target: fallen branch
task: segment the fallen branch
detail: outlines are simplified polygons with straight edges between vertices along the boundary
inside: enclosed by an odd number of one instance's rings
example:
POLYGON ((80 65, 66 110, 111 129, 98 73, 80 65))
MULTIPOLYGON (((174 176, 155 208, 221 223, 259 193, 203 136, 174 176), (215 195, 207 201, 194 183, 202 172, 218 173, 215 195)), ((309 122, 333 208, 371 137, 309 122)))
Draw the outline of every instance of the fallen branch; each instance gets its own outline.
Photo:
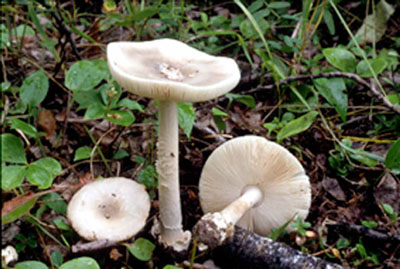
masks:
POLYGON ((342 77, 346 78, 351 79, 362 85, 370 90, 377 98, 383 102, 385 106, 396 112, 400 114, 400 107, 394 105, 380 92, 376 88, 375 83, 373 80, 369 83, 358 75, 352 73, 336 72, 331 72, 327 73, 322 73, 314 75, 315 74, 302 75, 290 77, 283 79, 276 83, 256 88, 249 91, 246 93, 250 93, 262 90, 270 90, 283 85, 293 82, 293 81, 312 80, 320 78, 331 78, 342 77))
POLYGON ((236 226, 234 235, 225 244, 213 250, 213 260, 217 263, 215 265, 222 264, 227 268, 313 268, 324 268, 328 269, 344 268, 341 265, 330 263, 322 259, 305 254, 286 245, 258 235, 252 232, 247 231, 242 228, 236 226))
POLYGON ((89 252, 110 247, 113 247, 119 245, 116 242, 108 240, 97 240, 99 241, 85 242, 86 243, 79 242, 76 244, 71 247, 72 253, 89 252))

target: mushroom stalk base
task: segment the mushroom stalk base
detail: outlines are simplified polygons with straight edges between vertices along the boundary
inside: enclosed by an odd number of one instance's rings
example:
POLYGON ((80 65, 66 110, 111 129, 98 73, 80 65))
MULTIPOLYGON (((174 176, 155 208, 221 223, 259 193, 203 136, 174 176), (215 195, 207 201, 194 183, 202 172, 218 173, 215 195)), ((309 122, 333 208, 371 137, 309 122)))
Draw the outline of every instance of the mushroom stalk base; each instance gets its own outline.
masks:
POLYGON ((158 191, 161 223, 160 228, 160 240, 164 245, 172 247, 177 250, 189 246, 191 234, 182 230, 182 221, 179 182, 179 152, 178 143, 179 139, 178 134, 178 116, 176 103, 171 101, 160 101, 159 108, 159 116, 157 160, 156 166, 158 175, 158 191))
POLYGON ((234 234, 234 226, 247 211, 261 201, 263 197, 261 190, 257 187, 249 186, 241 196, 230 204, 220 212, 210 213, 205 214, 195 226, 192 231, 198 235, 199 242, 203 244, 202 248, 206 245, 212 249, 222 244, 234 234))

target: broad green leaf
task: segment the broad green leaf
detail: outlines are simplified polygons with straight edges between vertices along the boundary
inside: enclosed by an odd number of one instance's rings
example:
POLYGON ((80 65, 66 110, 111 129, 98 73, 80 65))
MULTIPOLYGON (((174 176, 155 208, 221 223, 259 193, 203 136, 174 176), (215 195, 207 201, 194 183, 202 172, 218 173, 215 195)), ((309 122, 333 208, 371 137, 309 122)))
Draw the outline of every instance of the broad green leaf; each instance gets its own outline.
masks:
POLYGON ((34 164, 30 164, 26 172, 26 177, 28 181, 34 185, 36 185, 41 189, 45 189, 50 187, 54 179, 51 173, 40 165, 34 164))
POLYGON ((22 183, 24 179, 25 175, 25 171, 26 167, 25 166, 11 165, 13 166, 8 166, 2 167, 1 176, 1 188, 4 190, 8 190, 13 189, 20 186, 22 183))
POLYGON ((371 65, 372 69, 376 75, 378 75, 382 72, 384 71, 387 66, 387 62, 384 59, 380 58, 376 58, 372 59, 368 59, 367 61, 363 60, 359 62, 356 69, 357 69, 357 74, 361 77, 368 78, 373 76, 373 75, 368 66, 368 62, 371 65))
POLYGON ((379 58, 384 59, 388 64, 388 69, 393 71, 396 70, 397 67, 399 63, 400 56, 398 52, 396 50, 392 49, 387 49, 385 48, 381 50, 379 54, 379 58))
POLYGON ((212 110, 213 115, 216 116, 223 116, 221 117, 225 116, 229 116, 227 113, 217 108, 213 107, 212 110))
POLYGON ((91 106, 90 104, 86 111, 83 119, 86 120, 90 120, 100 118, 105 116, 106 111, 105 107, 101 104, 92 104, 91 106))
POLYGON ((250 108, 255 108, 255 101, 254 97, 250 95, 246 95, 238 94, 227 93, 226 96, 230 101, 230 102, 234 100, 235 100, 244 104, 250 108))
POLYGON ((378 227, 378 223, 374 221, 362 221, 361 224, 366 227, 372 229, 374 229, 378 227))
POLYGON ((280 130, 277 136, 277 141, 279 142, 283 140, 283 139, 297 134, 302 132, 306 130, 311 126, 318 114, 319 113, 315 111, 311 111, 306 114, 302 116, 291 121, 280 130))
POLYGON ((114 86, 111 84, 104 84, 97 89, 99 90, 103 103, 103 104, 107 105, 110 109, 117 107, 117 103, 122 93, 122 91, 121 87, 117 84, 114 86))
POLYGON ((269 4, 268 3, 268 7, 272 9, 281 9, 286 8, 291 6, 291 3, 287 2, 279 1, 275 1, 277 2, 273 2, 269 4))
POLYGON ((333 78, 329 79, 325 78, 320 78, 313 81, 317 89, 326 100, 332 105, 333 105, 339 114, 343 122, 346 122, 346 116, 348 105, 348 95, 344 91, 346 90, 346 86, 343 78, 333 78))
POLYGON ((33 207, 37 200, 37 198, 33 196, 30 196, 26 199, 21 200, 18 204, 16 204, 12 211, 3 214, 3 211, 2 214, 1 221, 2 225, 12 222, 17 219, 23 216, 24 215, 33 207))
POLYGON ((126 151, 122 149, 118 149, 113 156, 113 159, 117 160, 122 159, 129 156, 129 155, 126 151))
POLYGON ((1 135, 1 153, 2 161, 14 163, 25 164, 27 163, 26 155, 25 154, 23 145, 20 139, 14 135, 12 134, 7 134, 7 133, 1 135))
POLYGON ((144 112, 144 110, 142 106, 136 101, 132 100, 128 98, 125 98, 118 102, 118 107, 124 107, 133 110, 137 110, 141 112, 144 112))
POLYGON ((394 211, 391 205, 386 203, 382 203, 382 206, 384 210, 387 214, 392 215, 394 214, 394 211))
POLYGON ((10 120, 11 125, 11 129, 18 129, 22 131, 23 133, 32 137, 38 137, 40 133, 37 131, 35 127, 19 119, 18 119, 15 118, 10 120))
POLYGON ((110 111, 106 113, 105 119, 113 123, 124 126, 126 127, 131 125, 135 120, 135 116, 133 115, 131 111, 110 111))
POLYGON ((45 264, 41 262, 37 261, 23 261, 25 262, 20 262, 16 264, 15 265, 15 269, 48 269, 48 266, 45 264))
POLYGON ((26 25, 21 25, 17 26, 15 30, 17 34, 17 36, 21 37, 21 36, 25 35, 23 36, 31 36, 35 35, 35 31, 30 26, 26 25))
POLYGON ((147 261, 151 259, 155 245, 150 241, 146 239, 142 238, 137 238, 133 244, 125 244, 131 254, 138 259, 142 261, 147 261))
POLYGON ((399 139, 391 146, 386 155, 385 162, 385 164, 386 168, 390 169, 396 172, 396 173, 400 173, 400 139, 399 139))
POLYGON ((178 119, 179 127, 183 129, 188 139, 190 139, 192 130, 195 122, 197 118, 196 115, 195 111, 192 104, 190 103, 178 103, 177 105, 178 115, 178 119))
POLYGON ((31 164, 31 165, 34 164, 39 166, 45 169, 53 176, 59 175, 61 173, 62 169, 61 164, 55 159, 50 157, 46 157, 38 160, 31 164))
POLYGON ((108 12, 113 11, 117 8, 116 4, 114 0, 105 0, 103 3, 103 8, 108 12))
POLYGON ((64 220, 60 218, 57 218, 53 220, 53 222, 57 227, 58 228, 61 230, 63 230, 68 231, 72 229, 66 224, 64 220))
POLYGON ((63 198, 58 194, 54 192, 52 192, 42 197, 41 199, 44 203, 47 206, 56 212, 60 214, 65 215, 67 211, 67 204, 63 198))
POLYGON ((157 7, 149 6, 141 10, 139 8, 135 13, 133 17, 134 21, 139 22, 149 18, 153 16, 159 12, 158 8, 157 7))
POLYGON ((180 267, 172 265, 166 265, 161 269, 182 269, 182 267, 180 267))
POLYGON ((22 101, 25 104, 29 106, 36 106, 40 104, 45 98, 47 94, 49 87, 49 82, 47 77, 42 69, 40 69, 26 78, 24 80, 20 90, 20 97, 22 101))
POLYGON ((322 51, 324 56, 326 57, 327 61, 335 67, 344 72, 350 72, 350 73, 354 72, 356 65, 356 59, 354 55, 349 51, 345 49, 339 48, 327 48, 322 51))
POLYGON ((81 146, 83 147, 79 147, 75 152, 74 159, 73 161, 77 161, 85 159, 89 159, 91 155, 91 153, 93 149, 87 146, 81 146))
POLYGON ((62 264, 64 259, 62 254, 58 251, 56 250, 52 252, 50 256, 51 256, 51 259, 53 263, 57 268, 61 266, 62 264))
POLYGON ((137 182, 145 185, 146 187, 147 188, 151 190, 152 189, 157 188, 157 173, 155 168, 153 165, 149 164, 143 169, 141 169, 137 177, 137 182))
MULTIPOLYGON (((245 38, 250 39, 254 39, 260 36, 249 19, 247 19, 242 22, 241 23, 239 27, 241 32, 245 38)), ((263 18, 258 18, 260 19, 256 19, 256 23, 257 23, 262 33, 265 34, 266 32, 270 27, 270 25, 268 21, 263 18)))
POLYGON ((66 73, 65 80, 65 84, 67 88, 73 91, 87 91, 92 89, 100 83, 107 75, 104 69, 105 68, 103 62, 105 61, 99 62, 91 61, 87 60, 83 60, 73 64, 66 73))
POLYGON ((95 90, 91 91, 79 91, 74 94, 74 100, 79 104, 79 108, 77 109, 87 108, 91 105, 95 106, 93 105, 103 106, 103 104, 101 98, 100 93, 98 90, 95 90))
POLYGON ((353 152, 349 152, 349 156, 353 159, 358 161, 363 164, 367 165, 369 167, 373 167, 377 165, 378 163, 379 162, 375 160, 368 157, 363 154, 367 152, 361 149, 353 149, 353 152), (355 152, 360 152, 360 154, 354 153, 355 152))
POLYGON ((347 247, 350 245, 350 241, 346 238, 343 238, 343 237, 339 239, 336 244, 336 247, 339 249, 347 247))
POLYGON ((361 257, 362 258, 364 259, 368 257, 368 255, 365 248, 362 243, 358 243, 357 245, 356 243, 356 249, 357 251, 361 257))
POLYGON ((87 257, 80 257, 71 260, 63 264, 58 268, 61 269, 100 269, 100 267, 97 262, 93 258, 87 257))
POLYGON ((0 85, 0 91, 2 92, 6 92, 9 88, 10 90, 11 84, 10 82, 1 82, 0 85))

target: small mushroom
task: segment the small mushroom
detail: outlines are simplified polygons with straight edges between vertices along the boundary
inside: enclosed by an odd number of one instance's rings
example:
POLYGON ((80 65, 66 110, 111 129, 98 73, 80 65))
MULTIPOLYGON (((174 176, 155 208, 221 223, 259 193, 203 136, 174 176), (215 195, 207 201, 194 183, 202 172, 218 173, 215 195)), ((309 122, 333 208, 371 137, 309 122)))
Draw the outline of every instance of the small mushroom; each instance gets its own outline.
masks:
POLYGON ((176 251, 186 250, 190 242, 191 235, 189 231, 183 231, 181 209, 179 182, 179 173, 178 162, 179 158, 178 145, 178 119, 176 102, 196 102, 210 100, 226 93, 232 89, 238 84, 240 77, 240 71, 234 60, 224 57, 215 57, 197 50, 181 42, 170 39, 162 39, 153 41, 137 42, 112 42, 107 47, 107 55, 110 72, 117 82, 129 91, 138 95, 157 99, 159 100, 157 160, 156 166, 158 175, 158 188, 160 211, 160 242, 166 246, 172 247, 176 251))
POLYGON ((126 240, 132 237, 143 228, 150 211, 150 200, 144 186, 130 179, 119 177, 113 177, 94 181, 86 185, 76 192, 69 203, 67 211, 67 216, 72 226, 80 236, 90 241, 99 240, 108 240, 117 242, 126 240))
POLYGON ((280 227, 290 220, 296 217, 306 218, 311 202, 311 193, 309 180, 300 162, 287 150, 281 146, 264 138, 255 136, 245 136, 233 139, 223 144, 212 153, 206 162, 201 175, 199 186, 199 193, 201 206, 205 214, 196 225, 194 230, 199 236, 199 240, 212 248, 221 244, 233 234, 235 224, 248 230, 253 231, 260 235, 266 236, 270 233, 271 229, 280 227))

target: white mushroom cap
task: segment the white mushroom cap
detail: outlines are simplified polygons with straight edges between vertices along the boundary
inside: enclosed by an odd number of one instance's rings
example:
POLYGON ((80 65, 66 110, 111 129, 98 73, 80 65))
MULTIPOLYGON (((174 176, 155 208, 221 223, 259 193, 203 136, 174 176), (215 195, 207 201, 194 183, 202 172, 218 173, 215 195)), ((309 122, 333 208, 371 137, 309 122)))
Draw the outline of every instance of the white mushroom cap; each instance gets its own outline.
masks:
POLYGON ((107 45, 107 55, 109 68, 112 75, 118 83, 128 90, 138 95, 163 100, 167 100, 179 102, 191 102, 206 101, 222 95, 233 89, 238 83, 240 79, 240 72, 238 67, 234 60, 226 57, 216 57, 197 50, 179 41, 171 39, 160 39, 158 40, 139 42, 113 42, 107 45))
POLYGON ((221 211, 242 195, 249 187, 254 186, 260 189, 262 193, 262 199, 246 212, 236 225, 265 236, 269 234, 272 228, 279 228, 289 220, 298 216, 303 218, 307 216, 311 201, 311 193, 309 180, 300 162, 287 150, 281 146, 264 138, 255 136, 245 136, 230 140, 219 147, 209 157, 202 171, 199 186, 200 203, 204 213, 221 211))
POLYGON ((76 192, 68 205, 67 216, 72 226, 80 236, 90 241, 99 240, 121 241, 129 239, 142 229, 149 214, 150 206, 150 200, 144 186, 132 180, 120 177, 114 177, 112 178, 100 179, 86 185, 76 192))

